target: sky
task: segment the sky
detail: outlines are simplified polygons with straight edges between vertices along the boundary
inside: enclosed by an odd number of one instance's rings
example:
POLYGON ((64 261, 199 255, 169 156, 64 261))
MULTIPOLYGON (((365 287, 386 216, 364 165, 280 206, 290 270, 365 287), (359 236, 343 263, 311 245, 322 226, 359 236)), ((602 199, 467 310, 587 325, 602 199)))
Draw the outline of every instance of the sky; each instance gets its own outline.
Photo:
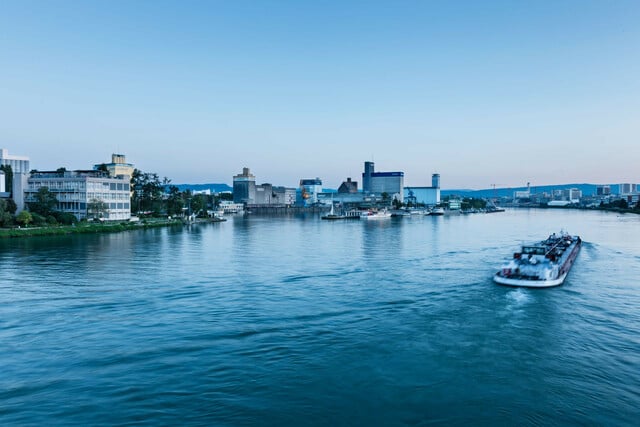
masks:
POLYGON ((296 187, 300 178, 322 178, 325 187, 336 188, 348 176, 361 183, 363 162, 373 160, 378 171, 404 171, 406 186, 430 185, 432 173, 441 173, 442 188, 481 188, 568 183, 640 182, 640 1, 345 1, 43 1, 4 1, 0 1, 0 146, 13 154, 30 156, 32 169, 84 169, 109 160, 112 152, 123 153, 138 169, 168 177, 175 183, 232 183, 232 176, 249 166, 257 181, 296 187))

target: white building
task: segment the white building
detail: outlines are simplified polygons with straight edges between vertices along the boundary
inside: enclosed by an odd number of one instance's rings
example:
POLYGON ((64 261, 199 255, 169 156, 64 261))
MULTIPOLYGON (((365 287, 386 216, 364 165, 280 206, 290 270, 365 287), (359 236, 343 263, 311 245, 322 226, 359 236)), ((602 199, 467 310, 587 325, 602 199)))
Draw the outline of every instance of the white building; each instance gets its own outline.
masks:
POLYGON ((29 158, 24 156, 20 156, 10 155, 7 149, 2 148, 0 151, 0 165, 6 165, 11 166, 12 171, 15 175, 21 173, 26 174, 30 172, 29 158))
POLYGON ((16 203, 17 209, 16 213, 21 212, 24 208, 24 190, 26 187, 27 180, 30 170, 30 161, 28 157, 24 156, 20 156, 10 155, 7 149, 0 149, 0 165, 6 166, 10 166, 13 174, 13 183, 11 189, 4 189, 12 192, 13 201, 16 203))
POLYGON ((127 220, 131 217, 130 202, 130 186, 129 177, 122 176, 118 177, 110 177, 106 173, 98 171, 77 171, 51 172, 35 172, 28 178, 25 190, 25 202, 35 202, 35 195, 39 189, 46 187, 54 194, 58 202, 55 210, 73 214, 79 219, 98 217, 108 220, 127 220))

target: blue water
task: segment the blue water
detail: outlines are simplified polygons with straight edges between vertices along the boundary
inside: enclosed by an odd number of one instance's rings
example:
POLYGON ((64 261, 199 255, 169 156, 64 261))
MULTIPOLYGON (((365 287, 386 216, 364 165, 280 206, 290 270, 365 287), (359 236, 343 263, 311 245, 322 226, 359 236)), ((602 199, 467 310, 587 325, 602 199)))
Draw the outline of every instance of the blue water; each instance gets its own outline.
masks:
POLYGON ((0 425, 282 425, 568 425, 637 425, 640 414, 640 216, 563 210, 515 210, 499 214, 395 219, 377 222, 344 221, 326 222, 314 217, 235 217, 224 223, 99 235, 7 240, 0 242, 0 425), (492 283, 491 275, 522 241, 537 240, 563 228, 586 242, 564 286, 542 290, 505 288, 492 283))

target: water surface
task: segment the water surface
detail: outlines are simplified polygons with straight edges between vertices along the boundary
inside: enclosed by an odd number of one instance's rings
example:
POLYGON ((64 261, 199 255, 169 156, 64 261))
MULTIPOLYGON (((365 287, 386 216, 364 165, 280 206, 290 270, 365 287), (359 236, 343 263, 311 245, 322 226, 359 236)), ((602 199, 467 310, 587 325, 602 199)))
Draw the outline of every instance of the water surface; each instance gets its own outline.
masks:
POLYGON ((215 425, 456 425, 479 424, 570 425, 575 424, 634 425, 640 414, 640 216, 560 210, 522 210, 488 215, 407 218, 376 222, 344 221, 326 222, 314 217, 235 217, 224 223, 99 235, 2 240, 0 246, 0 425, 170 424, 215 425), (585 244, 563 287, 541 290, 515 289, 493 285, 491 275, 522 241, 538 240, 561 228, 582 236, 585 244))

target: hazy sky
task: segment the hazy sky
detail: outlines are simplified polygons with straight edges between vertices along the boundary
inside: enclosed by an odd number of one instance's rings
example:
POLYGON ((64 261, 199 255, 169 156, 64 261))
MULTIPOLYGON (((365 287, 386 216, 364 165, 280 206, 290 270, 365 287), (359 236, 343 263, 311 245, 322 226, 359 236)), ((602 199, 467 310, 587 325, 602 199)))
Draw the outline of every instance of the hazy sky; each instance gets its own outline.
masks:
POLYGON ((474 188, 578 182, 640 182, 640 1, 383 1, 148 1, 5 1, 0 2, 0 145, 15 154, 30 156, 33 169, 84 168, 110 159, 111 152, 121 152, 140 169, 171 178, 176 183, 228 182, 247 165, 260 181, 296 187, 300 177, 321 177, 326 187, 336 187, 349 175, 360 183, 364 160, 374 159, 378 171, 404 170, 406 185, 429 185, 432 172, 441 173, 443 188, 474 188))

